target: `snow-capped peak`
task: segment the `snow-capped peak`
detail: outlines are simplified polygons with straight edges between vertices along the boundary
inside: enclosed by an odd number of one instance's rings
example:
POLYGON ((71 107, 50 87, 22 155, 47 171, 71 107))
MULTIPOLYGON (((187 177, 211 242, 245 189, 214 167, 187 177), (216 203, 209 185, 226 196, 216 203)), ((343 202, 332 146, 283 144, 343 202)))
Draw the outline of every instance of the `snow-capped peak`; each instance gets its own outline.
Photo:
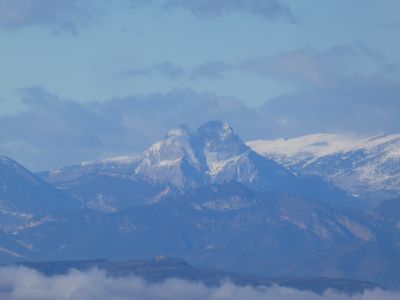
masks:
POLYGON ((204 149, 208 153, 218 153, 218 157, 221 159, 228 159, 234 156, 240 155, 245 153, 250 150, 248 146, 235 134, 232 128, 229 124, 223 122, 217 121, 213 121, 207 123, 203 125, 197 130, 196 135, 200 139, 204 149))
POLYGON ((228 123, 219 121, 211 121, 204 124, 200 127, 199 128, 197 132, 206 140, 223 141, 227 140, 233 136, 234 132, 232 128, 228 123))
MULTIPOLYGON (((143 153, 141 161, 135 170, 135 174, 139 176, 143 176, 150 179, 166 183, 170 183, 175 186, 182 188, 187 185, 191 186, 196 184, 197 178, 194 180, 184 173, 187 172, 198 174, 199 173, 201 166, 192 144, 192 138, 187 126, 183 125, 181 127, 169 130, 165 139, 154 144, 147 150, 143 153)), ((199 177, 198 175, 194 177, 199 177)))
POLYGON ((178 128, 174 128, 168 131, 167 135, 167 139, 172 138, 182 138, 186 139, 189 138, 190 134, 188 127, 186 125, 182 125, 178 128))
POLYGON ((205 123, 193 133, 190 133, 187 127, 183 126, 169 131, 165 140, 156 143, 144 152, 142 161, 135 170, 136 175, 140 175, 145 176, 157 181, 168 182, 180 188, 188 185, 193 186, 210 182, 219 182, 227 180, 236 180, 242 182, 253 182, 256 175, 252 173, 255 168, 248 156, 251 150, 234 132, 231 126, 227 123, 216 121, 205 123))

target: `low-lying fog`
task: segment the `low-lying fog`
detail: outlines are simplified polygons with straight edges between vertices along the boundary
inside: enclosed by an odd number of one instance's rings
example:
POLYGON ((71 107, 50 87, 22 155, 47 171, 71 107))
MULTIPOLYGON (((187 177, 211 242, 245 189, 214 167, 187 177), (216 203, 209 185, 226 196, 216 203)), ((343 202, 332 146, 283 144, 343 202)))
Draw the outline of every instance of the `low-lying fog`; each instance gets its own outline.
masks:
POLYGON ((147 300, 174 300, 178 299, 193 300, 241 300, 245 299, 252 300, 266 299, 281 300, 373 300, 394 300, 400 299, 400 293, 380 290, 368 291, 364 293, 351 296, 329 291, 321 295, 309 292, 279 287, 260 288, 236 286, 230 282, 226 282, 219 287, 211 288, 201 284, 178 279, 172 279, 158 284, 150 284, 138 277, 120 278, 111 278, 106 276, 105 272, 95 269, 86 272, 72 271, 65 275, 47 277, 33 270, 22 267, 5 267, 0 269, 0 299, 5 300, 84 300, 130 300, 134 299, 147 300))

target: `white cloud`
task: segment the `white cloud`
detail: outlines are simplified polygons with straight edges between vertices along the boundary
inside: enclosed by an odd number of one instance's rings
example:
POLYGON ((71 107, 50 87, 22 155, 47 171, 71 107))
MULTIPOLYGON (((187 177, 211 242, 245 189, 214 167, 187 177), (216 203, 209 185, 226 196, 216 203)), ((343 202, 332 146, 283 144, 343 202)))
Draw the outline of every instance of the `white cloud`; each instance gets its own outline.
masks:
POLYGON ((150 284, 138 277, 115 278, 107 277, 104 272, 96 269, 82 273, 73 269, 69 274, 47 277, 33 270, 21 267, 0 268, 0 299, 5 300, 126 300, 138 299, 143 300, 173 300, 177 299, 194 300, 264 300, 268 299, 281 300, 387 300, 399 299, 400 293, 380 290, 368 291, 363 294, 358 294, 351 296, 330 291, 322 295, 318 295, 307 291, 300 291, 276 286, 267 288, 261 287, 237 286, 227 281, 219 287, 208 287, 200 283, 196 283, 178 279, 170 279, 163 282, 150 284))

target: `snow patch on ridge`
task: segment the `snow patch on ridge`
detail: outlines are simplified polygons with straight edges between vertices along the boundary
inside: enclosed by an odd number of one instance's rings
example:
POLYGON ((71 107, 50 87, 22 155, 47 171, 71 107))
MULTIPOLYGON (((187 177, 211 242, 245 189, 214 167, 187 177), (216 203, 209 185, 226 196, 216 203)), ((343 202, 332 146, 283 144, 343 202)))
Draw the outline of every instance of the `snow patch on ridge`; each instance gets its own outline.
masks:
POLYGON ((330 134, 314 134, 291 139, 261 140, 250 141, 246 143, 249 146, 255 151, 261 155, 275 154, 282 157, 297 157, 299 160, 311 155, 313 158, 317 158, 335 153, 341 151, 350 145, 351 145, 357 141, 355 137, 330 134))
POLYGON ((328 134, 315 134, 289 139, 267 140, 261 140, 246 142, 250 147, 261 155, 274 160, 295 172, 320 176, 332 182, 341 188, 353 194, 369 197, 395 197, 394 193, 400 194, 400 134, 388 135, 381 135, 369 138, 363 139, 352 136, 328 134))

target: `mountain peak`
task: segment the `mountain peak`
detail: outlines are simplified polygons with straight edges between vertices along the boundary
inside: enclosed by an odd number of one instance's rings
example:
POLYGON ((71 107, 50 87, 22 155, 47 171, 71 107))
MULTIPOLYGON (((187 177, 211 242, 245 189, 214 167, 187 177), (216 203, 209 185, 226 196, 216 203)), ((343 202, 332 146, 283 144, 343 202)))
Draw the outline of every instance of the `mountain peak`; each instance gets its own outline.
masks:
POLYGON ((207 152, 218 153, 218 157, 221 159, 225 159, 246 153, 249 151, 249 147, 245 144, 239 136, 235 134, 232 128, 228 123, 219 121, 210 121, 199 127, 196 134, 201 141, 204 146, 204 150, 207 152))
POLYGON ((170 138, 176 138, 174 137, 183 138, 187 138, 190 136, 190 132, 187 126, 188 125, 181 125, 180 127, 176 128, 170 129, 167 134, 167 139, 170 138))
POLYGON ((204 124, 198 128, 198 133, 206 140, 218 140, 223 141, 228 139, 233 136, 234 136, 234 132, 232 128, 228 123, 220 121, 211 121, 204 124))

